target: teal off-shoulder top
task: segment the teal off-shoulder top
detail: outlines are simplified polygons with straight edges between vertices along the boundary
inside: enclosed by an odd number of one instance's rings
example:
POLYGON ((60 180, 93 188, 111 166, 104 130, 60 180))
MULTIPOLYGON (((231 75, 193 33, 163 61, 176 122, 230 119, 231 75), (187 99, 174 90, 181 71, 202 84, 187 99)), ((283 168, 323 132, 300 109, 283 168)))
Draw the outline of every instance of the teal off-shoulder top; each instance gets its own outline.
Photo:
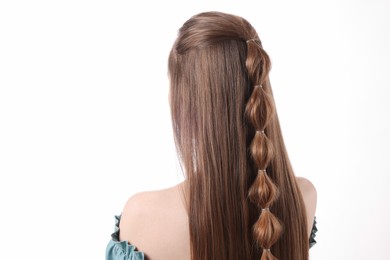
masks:
MULTIPOLYGON (((106 248, 105 259, 108 260, 144 260, 145 257, 143 252, 137 251, 135 246, 130 244, 126 241, 119 241, 119 226, 121 215, 117 216, 116 214, 115 219, 115 232, 111 234, 111 239, 108 244, 106 248)), ((309 244, 310 248, 316 243, 315 236, 316 238, 317 226, 316 227, 317 222, 315 217, 309 240, 309 244)))

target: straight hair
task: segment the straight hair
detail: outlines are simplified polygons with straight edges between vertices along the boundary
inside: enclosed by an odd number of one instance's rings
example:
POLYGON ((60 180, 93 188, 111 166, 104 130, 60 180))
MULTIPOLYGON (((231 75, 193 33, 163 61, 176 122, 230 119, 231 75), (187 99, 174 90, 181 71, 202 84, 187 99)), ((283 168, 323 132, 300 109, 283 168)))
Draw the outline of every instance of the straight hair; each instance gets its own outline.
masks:
POLYGON ((209 259, 235 260, 240 259, 280 259, 307 260, 309 247, 305 206, 285 147, 275 105, 269 77, 271 66, 270 58, 263 48, 257 33, 248 21, 238 16, 219 12, 204 12, 191 17, 179 30, 178 35, 169 56, 168 67, 170 79, 170 97, 173 132, 177 152, 189 189, 187 203, 192 260, 209 259))

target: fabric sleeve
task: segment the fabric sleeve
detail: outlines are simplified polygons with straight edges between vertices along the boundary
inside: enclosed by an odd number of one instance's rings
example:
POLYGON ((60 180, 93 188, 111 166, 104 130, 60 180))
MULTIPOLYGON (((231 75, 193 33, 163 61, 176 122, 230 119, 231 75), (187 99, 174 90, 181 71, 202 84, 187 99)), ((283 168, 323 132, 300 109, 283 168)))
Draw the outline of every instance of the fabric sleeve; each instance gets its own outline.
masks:
POLYGON ((121 215, 117 216, 115 216, 116 223, 115 224, 115 231, 111 236, 112 239, 109 242, 106 248, 105 259, 108 260, 144 260, 144 254, 143 252, 137 251, 135 246, 128 243, 128 241, 119 241, 119 226, 121 215))
POLYGON ((309 241, 309 248, 310 248, 316 244, 317 243, 315 239, 317 231, 318 231, 317 227, 316 216, 314 219, 313 225, 310 236, 309 241))

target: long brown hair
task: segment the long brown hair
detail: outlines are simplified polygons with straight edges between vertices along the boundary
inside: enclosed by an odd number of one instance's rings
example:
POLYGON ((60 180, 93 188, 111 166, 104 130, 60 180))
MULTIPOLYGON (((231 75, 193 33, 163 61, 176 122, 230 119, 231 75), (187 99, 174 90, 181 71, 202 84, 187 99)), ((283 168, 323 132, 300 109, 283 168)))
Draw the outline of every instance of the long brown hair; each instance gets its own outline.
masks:
POLYGON ((268 75, 271 67, 270 58, 264 50, 256 32, 249 22, 238 16, 217 12, 204 12, 191 17, 180 29, 169 56, 170 94, 172 123, 177 152, 188 183, 188 209, 192 260, 207 259, 239 260, 244 259, 273 259, 308 260, 308 237, 305 207, 284 144, 268 75))

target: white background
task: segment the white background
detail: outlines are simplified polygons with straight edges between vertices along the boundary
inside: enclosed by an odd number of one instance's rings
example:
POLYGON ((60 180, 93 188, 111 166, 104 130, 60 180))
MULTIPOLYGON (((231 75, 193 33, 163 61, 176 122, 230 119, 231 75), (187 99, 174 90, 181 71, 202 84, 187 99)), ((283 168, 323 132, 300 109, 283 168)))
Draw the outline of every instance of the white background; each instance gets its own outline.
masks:
POLYGON ((182 180, 173 145, 168 102, 167 58, 178 28, 192 15, 202 11, 216 10, 237 14, 249 20, 257 30, 273 63, 271 80, 287 147, 296 174, 310 179, 318 190, 318 244, 310 251, 312 259, 389 259, 390 209, 389 197, 390 113, 390 5, 388 1, 371 0, 361 1, 287 1, 235 1, 174 3, 165 1, 146 2, 114 1, 1 1, 0 7, 0 259, 102 259, 114 225, 114 214, 119 214, 129 196, 139 191, 159 189, 174 185, 182 180))

